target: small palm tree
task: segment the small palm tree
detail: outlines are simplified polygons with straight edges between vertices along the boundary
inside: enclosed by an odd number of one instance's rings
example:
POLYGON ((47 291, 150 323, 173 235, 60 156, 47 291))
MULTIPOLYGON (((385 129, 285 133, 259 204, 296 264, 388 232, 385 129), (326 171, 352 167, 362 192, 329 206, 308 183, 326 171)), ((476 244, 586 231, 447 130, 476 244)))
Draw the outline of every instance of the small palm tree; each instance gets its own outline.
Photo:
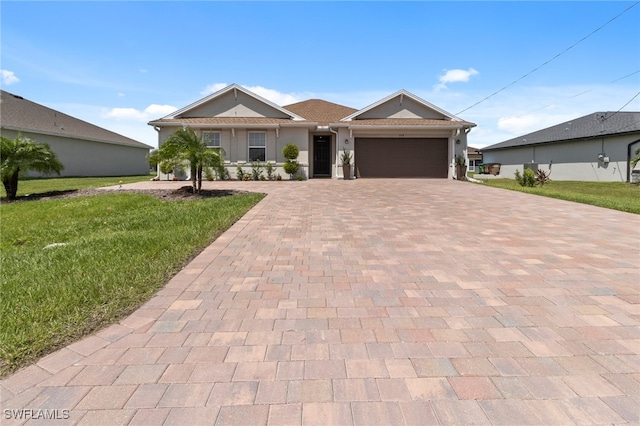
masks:
POLYGON ((204 167, 215 167, 222 163, 222 153, 221 149, 208 147, 192 128, 181 128, 172 134, 162 145, 158 150, 158 159, 168 161, 177 160, 186 161, 189 165, 192 184, 194 193, 200 193, 202 185, 202 176, 204 167))
POLYGON ((14 140, 1 135, 0 148, 0 155, 1 161, 0 170, 0 174, 8 199, 15 199, 17 194, 18 184, 19 177, 30 170, 47 174, 54 172, 59 175, 64 167, 55 154, 50 148, 48 144, 35 142, 30 139, 19 134, 14 140))

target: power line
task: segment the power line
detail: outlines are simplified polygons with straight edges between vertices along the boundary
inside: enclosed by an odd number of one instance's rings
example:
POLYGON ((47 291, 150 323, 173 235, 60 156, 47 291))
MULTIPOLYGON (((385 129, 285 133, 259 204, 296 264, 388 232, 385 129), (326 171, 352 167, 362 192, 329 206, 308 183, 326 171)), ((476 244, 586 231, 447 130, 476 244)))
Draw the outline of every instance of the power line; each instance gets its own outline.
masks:
MULTIPOLYGON (((640 73, 640 69, 635 71, 622 77, 616 79, 606 84, 613 84, 619 81, 623 80, 636 74, 640 73)), ((568 99, 573 99, 593 91, 593 89, 590 89, 583 91, 574 95, 569 96, 568 99)), ((550 104, 544 106, 533 109, 526 112, 523 114, 530 114, 530 113, 545 109, 555 104, 550 104)))
POLYGON ((640 3, 640 2, 636 2, 620 13, 612 18, 604 24, 594 30, 573 44, 542 64, 505 86, 479 101, 455 114, 458 115, 482 103, 519 82, 548 64, 596 33, 640 3))
POLYGON ((609 119, 617 114, 625 107, 633 101, 636 97, 640 96, 640 91, 637 93, 627 102, 615 112, 609 116, 607 116, 602 120, 603 122, 609 119))

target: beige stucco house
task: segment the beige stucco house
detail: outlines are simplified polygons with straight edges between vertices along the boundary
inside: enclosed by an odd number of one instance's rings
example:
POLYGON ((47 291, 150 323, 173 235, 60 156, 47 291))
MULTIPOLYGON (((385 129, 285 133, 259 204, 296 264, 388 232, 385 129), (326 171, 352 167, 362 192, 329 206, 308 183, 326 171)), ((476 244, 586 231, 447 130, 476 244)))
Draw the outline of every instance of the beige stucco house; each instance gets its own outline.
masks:
MULTIPOLYGON (((47 143, 56 154, 64 166, 61 176, 112 176, 143 175, 149 173, 148 153, 152 147, 119 134, 113 132, 28 100, 20 96, 4 91, 0 91, 0 133, 4 136, 12 139, 21 134, 39 143, 47 143)), ((39 174, 30 172, 33 177, 39 174)))
POLYGON ((399 91, 361 110, 317 99, 309 100, 281 107, 236 84, 232 84, 223 89, 159 119, 149 122, 159 133, 159 147, 173 132, 182 127, 192 127, 212 147, 223 148, 225 161, 231 177, 238 166, 249 169, 253 160, 274 163, 278 173, 287 176, 282 170, 284 160, 281 148, 290 143, 297 145, 300 150, 298 159, 304 176, 312 178, 327 177, 343 179, 340 157, 344 149, 353 155, 352 175, 363 178, 388 177, 416 177, 449 178, 455 176, 454 158, 458 155, 466 156, 467 134, 475 124, 461 119, 404 90, 399 91))

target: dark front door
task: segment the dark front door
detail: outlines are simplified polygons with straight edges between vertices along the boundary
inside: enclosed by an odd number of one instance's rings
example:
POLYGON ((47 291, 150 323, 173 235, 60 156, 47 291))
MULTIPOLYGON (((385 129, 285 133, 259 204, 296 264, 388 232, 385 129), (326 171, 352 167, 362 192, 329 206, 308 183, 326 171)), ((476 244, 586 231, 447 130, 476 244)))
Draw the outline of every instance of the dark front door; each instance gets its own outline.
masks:
POLYGON ((314 160, 314 176, 330 176, 331 168, 331 150, 330 146, 331 136, 327 135, 316 135, 313 140, 314 146, 313 150, 314 160))

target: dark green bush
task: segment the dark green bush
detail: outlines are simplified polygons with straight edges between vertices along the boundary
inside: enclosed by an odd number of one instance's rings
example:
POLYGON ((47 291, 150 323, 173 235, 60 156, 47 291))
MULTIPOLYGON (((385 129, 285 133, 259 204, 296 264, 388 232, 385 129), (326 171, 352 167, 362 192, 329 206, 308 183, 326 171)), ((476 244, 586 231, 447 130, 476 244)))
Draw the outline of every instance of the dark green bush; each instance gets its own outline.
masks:
POLYGON ((288 144, 284 146, 283 151, 283 155, 287 160, 291 161, 296 160, 299 154, 299 148, 294 144, 288 144))

